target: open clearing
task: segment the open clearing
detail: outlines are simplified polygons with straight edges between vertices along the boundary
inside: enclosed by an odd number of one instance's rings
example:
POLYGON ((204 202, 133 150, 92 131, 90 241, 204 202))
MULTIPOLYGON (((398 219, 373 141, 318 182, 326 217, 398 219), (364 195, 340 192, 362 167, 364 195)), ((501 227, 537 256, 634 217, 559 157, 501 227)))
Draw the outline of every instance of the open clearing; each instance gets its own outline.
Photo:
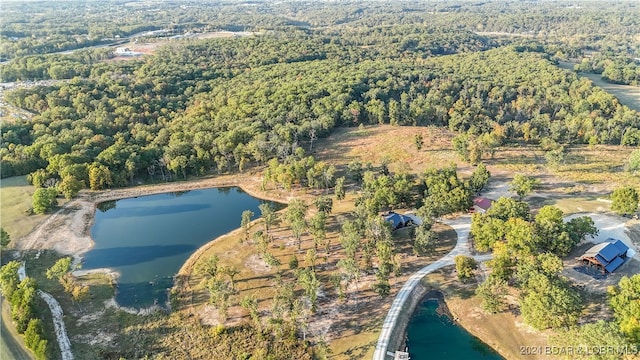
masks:
MULTIPOLYGON (((622 85, 609 83, 603 80, 601 74, 582 73, 578 73, 578 76, 588 78, 597 86, 609 93, 617 97, 621 103, 636 111, 640 111, 640 87, 628 85, 622 85)), ((558 66, 562 68, 573 71, 575 63, 564 62, 560 61, 558 66)))
POLYGON ((2 226, 10 235, 13 242, 31 232, 37 224, 43 222, 47 217, 47 215, 33 215, 29 216, 25 214, 25 210, 31 207, 32 201, 32 196, 35 188, 27 183, 25 175, 3 179, 0 182, 0 219, 2 226))

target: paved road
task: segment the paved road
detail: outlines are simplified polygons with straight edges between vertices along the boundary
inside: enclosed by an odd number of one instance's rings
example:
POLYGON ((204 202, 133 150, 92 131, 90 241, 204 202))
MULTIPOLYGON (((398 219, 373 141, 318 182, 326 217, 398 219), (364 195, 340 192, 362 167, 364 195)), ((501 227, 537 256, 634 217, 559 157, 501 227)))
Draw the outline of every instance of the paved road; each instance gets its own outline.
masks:
POLYGON ((8 309, 9 304, 0 297, 0 301, 2 308, 2 318, 0 321, 0 359, 25 360, 30 360, 35 359, 19 342, 17 338, 18 334, 14 330, 13 332, 8 328, 14 326, 10 323, 11 319, 10 312, 8 309))
MULTIPOLYGON (((442 221, 453 228, 456 232, 458 240, 453 250, 435 262, 423 268, 410 277, 398 293, 395 298, 384 321, 381 332, 373 357, 374 360, 385 360, 387 355, 389 341, 398 321, 399 316, 409 296, 415 287, 426 274, 446 266, 454 264, 454 258, 458 255, 465 255, 470 256, 468 241, 471 223, 471 216, 465 215, 452 220, 442 221)), ((492 255, 473 256, 477 261, 482 262, 490 259, 492 255)))

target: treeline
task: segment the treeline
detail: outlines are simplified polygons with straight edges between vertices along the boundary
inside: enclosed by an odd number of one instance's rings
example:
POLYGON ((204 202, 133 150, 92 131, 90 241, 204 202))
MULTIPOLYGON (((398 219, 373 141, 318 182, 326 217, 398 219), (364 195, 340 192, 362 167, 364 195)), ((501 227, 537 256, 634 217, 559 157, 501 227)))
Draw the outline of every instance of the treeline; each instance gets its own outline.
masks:
POLYGON ((600 54, 589 58, 585 58, 578 64, 574 66, 575 71, 582 72, 601 74, 603 80, 613 83, 637 86, 640 86, 640 66, 637 60, 626 57, 609 55, 610 54, 600 54))
POLYGON ((11 306, 11 316, 16 328, 17 332, 24 335, 24 341, 26 346, 33 351, 37 359, 49 359, 52 351, 51 346, 46 338, 43 330, 42 323, 37 312, 37 293, 38 289, 35 280, 27 276, 22 280, 19 279, 18 271, 21 265, 16 261, 11 261, 0 268, 0 291, 3 297, 7 299, 11 306))

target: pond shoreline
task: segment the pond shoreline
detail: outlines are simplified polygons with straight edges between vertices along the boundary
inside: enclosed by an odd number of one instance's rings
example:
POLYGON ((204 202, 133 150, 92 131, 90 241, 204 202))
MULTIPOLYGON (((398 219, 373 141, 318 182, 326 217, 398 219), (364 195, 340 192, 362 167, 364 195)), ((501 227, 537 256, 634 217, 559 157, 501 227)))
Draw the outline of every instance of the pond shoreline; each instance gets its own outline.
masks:
MULTIPOLYGON (((184 191, 232 187, 236 187, 254 198, 285 204, 290 200, 292 192, 287 196, 276 190, 264 191, 260 189, 261 181, 258 170, 242 175, 232 175, 212 176, 191 180, 158 184, 149 184, 126 188, 95 191, 83 190, 76 199, 68 202, 38 225, 32 232, 16 241, 16 249, 21 252, 32 250, 53 250, 63 255, 72 256, 74 264, 81 263, 85 254, 95 247, 95 242, 90 233, 90 229, 94 224, 97 205, 103 202, 184 191)), ((222 237, 228 236, 241 229, 235 229, 210 240, 198 248, 189 257, 174 276, 174 283, 172 288, 177 286, 180 273, 184 275, 204 252, 211 247, 216 240, 222 237)), ((104 306, 118 308, 128 313, 144 315, 159 310, 167 309, 157 305, 142 309, 137 309, 120 306, 115 300, 115 296, 104 306)), ((110 267, 101 269, 81 270, 73 273, 78 276, 94 273, 103 273, 114 281, 119 277, 119 273, 110 267)), ((171 308, 167 299, 167 308, 171 308)))

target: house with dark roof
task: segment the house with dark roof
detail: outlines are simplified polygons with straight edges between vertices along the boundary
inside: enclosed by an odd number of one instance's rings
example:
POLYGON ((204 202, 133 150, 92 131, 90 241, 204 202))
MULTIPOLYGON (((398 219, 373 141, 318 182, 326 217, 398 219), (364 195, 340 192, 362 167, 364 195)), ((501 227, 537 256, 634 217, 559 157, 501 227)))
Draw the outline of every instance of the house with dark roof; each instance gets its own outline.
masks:
POLYGON ((385 221, 390 222, 392 227, 392 230, 396 230, 413 224, 414 223, 411 217, 403 215, 391 211, 382 215, 385 221))
POLYGON ((584 265, 597 268, 604 273, 611 273, 621 266, 627 258, 629 247, 620 240, 609 238, 607 241, 596 245, 592 247, 579 258, 579 261, 584 265))
POLYGON ((484 213, 491 207, 493 200, 487 198, 481 197, 475 197, 473 201, 473 205, 471 209, 470 208, 470 212, 475 212, 484 213))

